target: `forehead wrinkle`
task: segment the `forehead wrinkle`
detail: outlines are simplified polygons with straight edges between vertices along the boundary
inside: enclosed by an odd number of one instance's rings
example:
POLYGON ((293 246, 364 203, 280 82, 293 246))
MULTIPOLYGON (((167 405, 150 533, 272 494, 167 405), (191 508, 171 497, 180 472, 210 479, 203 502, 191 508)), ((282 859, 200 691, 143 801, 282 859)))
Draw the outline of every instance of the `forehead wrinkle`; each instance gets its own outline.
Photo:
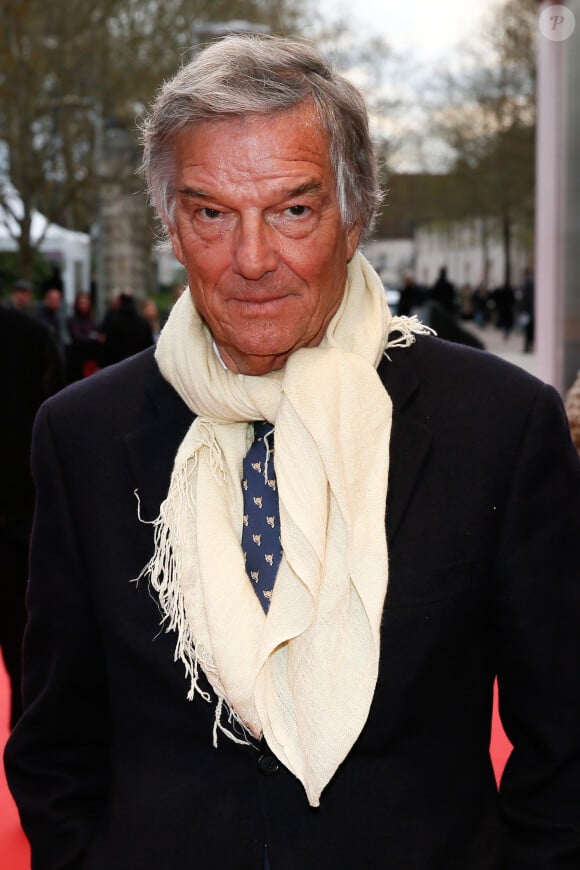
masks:
MULTIPOLYGON (((307 135, 300 136, 298 149, 288 141, 286 135, 278 135, 278 124, 275 118, 271 137, 264 136, 270 132, 272 120, 249 118, 240 123, 225 119, 221 122, 203 125, 193 135, 193 139, 185 135, 177 141, 181 159, 177 161, 178 188, 182 196, 191 199, 198 197, 202 201, 233 195, 261 191, 269 196, 275 196, 278 201, 304 196, 325 199, 336 187, 328 152, 325 147, 326 137, 319 134, 312 139, 307 135), (222 152, 221 143, 225 131, 229 142, 233 138, 237 143, 232 164, 222 152), (217 145, 211 141, 214 131, 217 137, 217 145), (198 141, 202 150, 196 152, 198 141), (196 142, 197 132, 202 137, 196 142)), ((312 128, 312 118, 300 113, 297 126, 304 131, 312 128)), ((287 115, 278 120, 286 122, 287 115)))
MULTIPOLYGON (((288 187, 281 190, 279 196, 283 199, 291 199, 298 198, 303 196, 312 195, 319 197, 322 195, 323 187, 320 181, 316 179, 308 179, 294 187, 288 187)), ((179 193, 188 197, 211 200, 215 198, 213 194, 198 188, 191 188, 187 185, 184 185, 178 189, 179 193)))

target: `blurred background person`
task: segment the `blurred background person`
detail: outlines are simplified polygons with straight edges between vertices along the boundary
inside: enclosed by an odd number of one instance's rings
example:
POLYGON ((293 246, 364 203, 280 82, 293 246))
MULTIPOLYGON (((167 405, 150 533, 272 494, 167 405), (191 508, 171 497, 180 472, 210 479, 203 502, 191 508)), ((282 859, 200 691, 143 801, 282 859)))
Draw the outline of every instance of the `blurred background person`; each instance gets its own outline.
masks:
POLYGON ((474 289, 472 297, 472 314, 473 320, 478 327, 482 329, 486 327, 489 322, 490 312, 490 297, 488 288, 486 283, 482 280, 474 289))
POLYGON ((2 398, 2 418, 0 460, 0 644, 11 687, 11 703, 10 726, 14 725, 21 713, 21 648, 25 619, 25 593, 27 582, 27 565, 34 499, 34 491, 29 466, 32 426, 37 409, 44 400, 64 386, 64 374, 60 355, 50 331, 25 313, 14 309, 0 308, 0 394, 2 398))
POLYGON ((138 311, 133 294, 130 290, 125 290, 118 294, 116 303, 114 308, 108 312, 103 321, 101 328, 103 339, 100 356, 100 365, 105 367, 129 357, 141 351, 154 344, 154 339, 150 324, 138 311))
POLYGON ((30 313, 32 312, 33 298, 33 283, 24 279, 19 279, 14 282, 12 288, 10 298, 5 304, 6 307, 30 313))
POLYGON ((429 292, 429 299, 438 304, 446 311, 453 316, 456 310, 455 287, 453 283, 449 280, 446 267, 442 266, 439 271, 438 277, 429 292))
POLYGON ((459 315, 462 320, 473 320, 473 299, 474 289, 468 281, 459 288, 458 297, 458 311, 459 315))
POLYGON ((58 348, 64 362, 66 351, 66 347, 69 341, 64 315, 63 304, 63 293, 61 288, 50 284, 44 291, 42 303, 36 313, 37 319, 45 326, 49 329, 58 348))
POLYGON ((523 278, 519 293, 518 305, 519 309, 519 324, 522 329, 524 341, 523 346, 524 353, 529 353, 533 350, 535 333, 535 286, 533 270, 530 266, 525 268, 523 274, 523 278))
POLYGON ((420 320, 434 330, 437 336, 442 339, 476 348, 485 351, 485 344, 472 332, 463 326, 455 313, 431 298, 427 298, 424 304, 416 312, 420 320))
POLYGON ((514 309, 515 303, 515 295, 512 287, 506 283, 496 289, 493 293, 493 301, 495 310, 496 322, 496 326, 502 333, 505 340, 508 340, 513 330, 515 321, 514 309))
POLYGON ((71 382, 87 376, 95 371, 98 366, 97 362, 100 350, 99 334, 96 328, 96 324, 91 297, 88 292, 82 292, 76 295, 72 314, 67 318, 66 324, 70 341, 67 347, 67 380, 71 382))
POLYGON ((149 298, 144 300, 141 306, 141 314, 149 324, 152 332, 154 342, 156 343, 159 337, 161 329, 161 315, 157 304, 154 299, 149 298))
POLYGON ((416 309, 420 308, 424 301, 425 291, 415 280, 412 272, 405 272, 403 276, 403 281, 400 290, 400 295, 397 307, 397 314, 407 316, 415 313, 416 309))

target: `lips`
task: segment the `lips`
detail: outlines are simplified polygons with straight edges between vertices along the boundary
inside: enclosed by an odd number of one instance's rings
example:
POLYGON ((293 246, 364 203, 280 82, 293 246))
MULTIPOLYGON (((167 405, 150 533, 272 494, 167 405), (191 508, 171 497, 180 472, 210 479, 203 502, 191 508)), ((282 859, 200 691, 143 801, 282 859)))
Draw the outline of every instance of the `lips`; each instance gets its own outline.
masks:
POLYGON ((270 295, 264 296, 257 296, 246 298, 238 298, 235 300, 241 304, 254 304, 258 305, 272 303, 280 301, 287 298, 290 294, 286 294, 288 293, 275 296, 270 295))
POLYGON ((284 291, 273 293, 256 293, 246 296, 236 296, 231 299, 233 303, 243 306, 260 307, 272 305, 273 306, 281 303, 296 295, 290 291, 284 289, 284 291))
POLYGON ((271 317, 279 314, 286 305, 291 295, 285 295, 278 297, 270 297, 256 298, 245 300, 235 300, 236 307, 242 312, 252 316, 267 316, 271 317))

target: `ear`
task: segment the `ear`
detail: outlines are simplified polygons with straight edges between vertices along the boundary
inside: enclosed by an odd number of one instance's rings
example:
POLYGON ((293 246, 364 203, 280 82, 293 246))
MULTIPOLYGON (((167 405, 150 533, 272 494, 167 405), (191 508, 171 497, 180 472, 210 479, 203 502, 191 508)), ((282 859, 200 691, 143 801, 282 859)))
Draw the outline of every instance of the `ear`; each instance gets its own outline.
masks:
POLYGON ((350 262, 357 248, 361 233, 361 226, 359 222, 347 230, 346 237, 347 261, 350 262))
POLYGON ((168 226, 168 230, 173 251, 176 258, 182 265, 185 265, 185 260, 182 246, 178 231, 174 224, 168 226))

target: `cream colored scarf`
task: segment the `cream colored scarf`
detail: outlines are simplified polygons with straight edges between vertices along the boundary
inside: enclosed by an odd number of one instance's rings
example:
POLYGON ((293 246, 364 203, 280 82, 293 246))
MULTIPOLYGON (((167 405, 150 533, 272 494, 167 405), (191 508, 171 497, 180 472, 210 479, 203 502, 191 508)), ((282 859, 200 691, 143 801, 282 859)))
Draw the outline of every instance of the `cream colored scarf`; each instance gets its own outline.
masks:
POLYGON ((310 804, 317 807, 322 792, 359 735, 368 715, 378 673, 381 618, 387 585, 388 568, 385 517, 392 404, 375 370, 387 346, 411 344, 423 327, 413 318, 391 318, 381 281, 359 252, 349 266, 345 296, 319 347, 294 351, 282 371, 259 377, 239 375, 224 368, 214 350, 211 335, 197 313, 188 291, 178 300, 159 339, 156 356, 161 372, 196 416, 177 452, 168 493, 155 524, 155 554, 144 570, 159 598, 166 628, 177 632, 176 658, 183 660, 191 683, 189 699, 197 692, 210 699, 198 686, 198 667, 202 669, 218 697, 214 729, 214 745, 219 728, 240 743, 263 734, 278 759, 302 781, 310 804), (267 617, 246 574, 240 542, 242 530, 242 461, 253 436, 252 421, 263 419, 275 424, 275 453, 283 555, 267 617))

